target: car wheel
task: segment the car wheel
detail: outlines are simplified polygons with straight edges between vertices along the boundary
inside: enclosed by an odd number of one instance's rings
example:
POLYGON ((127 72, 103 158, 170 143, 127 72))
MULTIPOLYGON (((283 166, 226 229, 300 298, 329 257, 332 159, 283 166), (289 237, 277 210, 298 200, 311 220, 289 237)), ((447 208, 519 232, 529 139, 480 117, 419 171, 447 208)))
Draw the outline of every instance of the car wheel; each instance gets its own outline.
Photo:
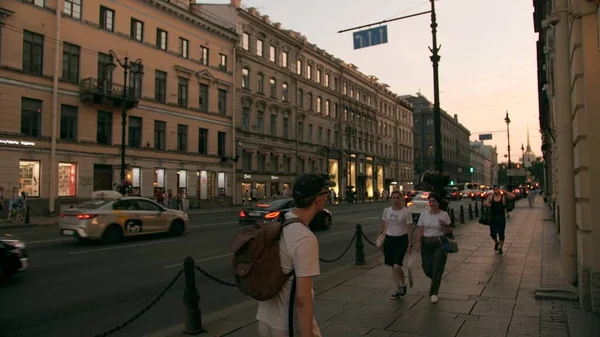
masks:
POLYGON ((182 235, 185 230, 185 228, 184 223, 180 220, 178 219, 174 221, 173 222, 170 226, 169 230, 169 234, 172 236, 178 236, 182 235))
POLYGON ((323 224, 323 229, 326 230, 330 229, 330 228, 332 224, 332 217, 329 215, 328 215, 324 217, 323 224))
POLYGON ((102 236, 102 241, 107 244, 113 244, 117 243, 121 241, 123 237, 123 232, 120 226, 113 224, 106 228, 102 236))

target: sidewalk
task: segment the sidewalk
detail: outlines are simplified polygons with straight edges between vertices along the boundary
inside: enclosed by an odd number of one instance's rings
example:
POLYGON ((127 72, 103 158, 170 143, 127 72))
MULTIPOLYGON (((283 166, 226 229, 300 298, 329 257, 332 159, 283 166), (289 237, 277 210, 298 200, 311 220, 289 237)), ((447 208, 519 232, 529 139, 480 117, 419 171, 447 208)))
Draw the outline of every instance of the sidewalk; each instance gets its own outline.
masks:
MULTIPOLYGON (((535 300, 534 293, 541 286, 568 289, 558 279, 560 265, 555 259, 560 252, 556 245, 554 223, 547 221, 543 203, 539 197, 534 208, 528 208, 526 200, 519 201, 508 222, 504 256, 495 255, 488 227, 480 225, 476 221, 456 227, 455 234, 461 252, 449 256, 438 304, 430 304, 427 292, 430 282, 419 268, 414 273, 415 286, 400 300, 389 300, 391 280, 389 267, 379 265, 379 256, 370 258, 366 266, 351 266, 317 278, 315 282, 316 316, 324 337, 390 336, 397 337, 438 336, 442 337, 519 336, 542 337, 575 337, 600 336, 597 330, 592 332, 593 319, 579 310, 576 301, 535 300), (580 328, 588 328, 586 333, 580 328)), ((198 336, 257 337, 256 302, 250 301, 203 318, 206 332, 198 336)), ((185 336, 181 324, 148 337, 168 337, 185 336)), ((210 303, 201 303, 205 308, 210 303)))
POLYGON ((22 222, 16 222, 15 217, 13 217, 11 222, 9 222, 5 219, 0 219, 0 230, 4 229, 27 228, 41 226, 57 226, 59 219, 57 216, 51 217, 32 215, 30 218, 30 223, 26 224, 22 222))

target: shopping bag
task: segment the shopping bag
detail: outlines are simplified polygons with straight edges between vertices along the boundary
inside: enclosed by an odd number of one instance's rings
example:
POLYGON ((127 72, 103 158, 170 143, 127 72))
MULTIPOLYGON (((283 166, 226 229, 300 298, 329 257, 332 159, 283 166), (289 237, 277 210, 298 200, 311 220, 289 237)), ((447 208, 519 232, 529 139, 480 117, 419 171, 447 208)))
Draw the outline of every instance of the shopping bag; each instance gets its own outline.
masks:
POLYGON ((490 225, 491 217, 491 212, 489 207, 488 206, 484 206, 482 210, 481 218, 479 219, 479 223, 485 225, 490 225))
POLYGON ((418 254, 409 254, 408 271, 408 275, 409 287, 412 288, 414 283, 413 278, 413 273, 416 269, 414 268, 419 268, 419 264, 420 260, 418 254))

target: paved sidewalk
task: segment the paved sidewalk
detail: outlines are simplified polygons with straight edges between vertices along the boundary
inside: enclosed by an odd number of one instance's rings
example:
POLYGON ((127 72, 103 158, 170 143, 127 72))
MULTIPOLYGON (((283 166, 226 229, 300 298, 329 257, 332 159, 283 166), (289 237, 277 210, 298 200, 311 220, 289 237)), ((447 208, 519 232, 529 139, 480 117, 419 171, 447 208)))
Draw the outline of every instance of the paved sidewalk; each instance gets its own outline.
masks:
POLYGON ((13 217, 11 222, 8 222, 5 218, 0 220, 0 229, 28 228, 30 227, 45 226, 56 226, 60 218, 56 216, 48 217, 44 216, 32 215, 30 218, 30 223, 26 224, 22 222, 16 222, 15 217, 13 217))
MULTIPOLYGON (((392 336, 397 337, 441 336, 472 337, 486 336, 575 337, 600 336, 597 332, 590 329, 592 319, 583 320, 584 314, 576 309, 578 303, 570 301, 541 301, 535 299, 534 292, 542 286, 572 290, 560 282, 560 264, 553 259, 560 256, 553 223, 548 221, 542 200, 538 198, 534 208, 528 208, 526 200, 519 201, 508 222, 504 256, 495 255, 487 227, 474 222, 458 226, 454 232, 461 251, 449 257, 438 304, 430 304, 427 291, 430 283, 419 267, 415 272, 415 285, 404 298, 394 301, 388 299, 391 292, 390 269, 379 264, 379 255, 369 261, 366 266, 350 266, 344 271, 322 276, 315 281, 316 315, 324 337, 392 336), (578 330, 568 335, 567 316, 569 321, 585 324, 589 331, 578 330)), ((204 317, 205 336, 257 337, 256 302, 248 302, 218 313, 204 317)), ((150 336, 167 337, 184 336, 179 325, 150 336)), ((209 303, 201 303, 205 308, 209 303)))

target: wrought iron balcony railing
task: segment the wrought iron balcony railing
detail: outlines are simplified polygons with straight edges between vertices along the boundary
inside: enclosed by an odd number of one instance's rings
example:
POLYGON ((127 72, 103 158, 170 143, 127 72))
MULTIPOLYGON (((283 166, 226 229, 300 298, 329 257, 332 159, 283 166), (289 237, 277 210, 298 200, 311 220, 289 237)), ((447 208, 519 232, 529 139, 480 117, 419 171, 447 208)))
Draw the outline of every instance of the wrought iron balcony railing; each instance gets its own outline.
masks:
MULTIPOLYGON (((82 102, 91 101, 95 104, 111 104, 116 107, 122 105, 124 100, 123 91, 123 85, 113 83, 107 80, 99 80, 96 78, 87 78, 80 81, 80 98, 82 102)), ((128 110, 134 107, 140 102, 134 86, 127 86, 125 101, 128 110)))

